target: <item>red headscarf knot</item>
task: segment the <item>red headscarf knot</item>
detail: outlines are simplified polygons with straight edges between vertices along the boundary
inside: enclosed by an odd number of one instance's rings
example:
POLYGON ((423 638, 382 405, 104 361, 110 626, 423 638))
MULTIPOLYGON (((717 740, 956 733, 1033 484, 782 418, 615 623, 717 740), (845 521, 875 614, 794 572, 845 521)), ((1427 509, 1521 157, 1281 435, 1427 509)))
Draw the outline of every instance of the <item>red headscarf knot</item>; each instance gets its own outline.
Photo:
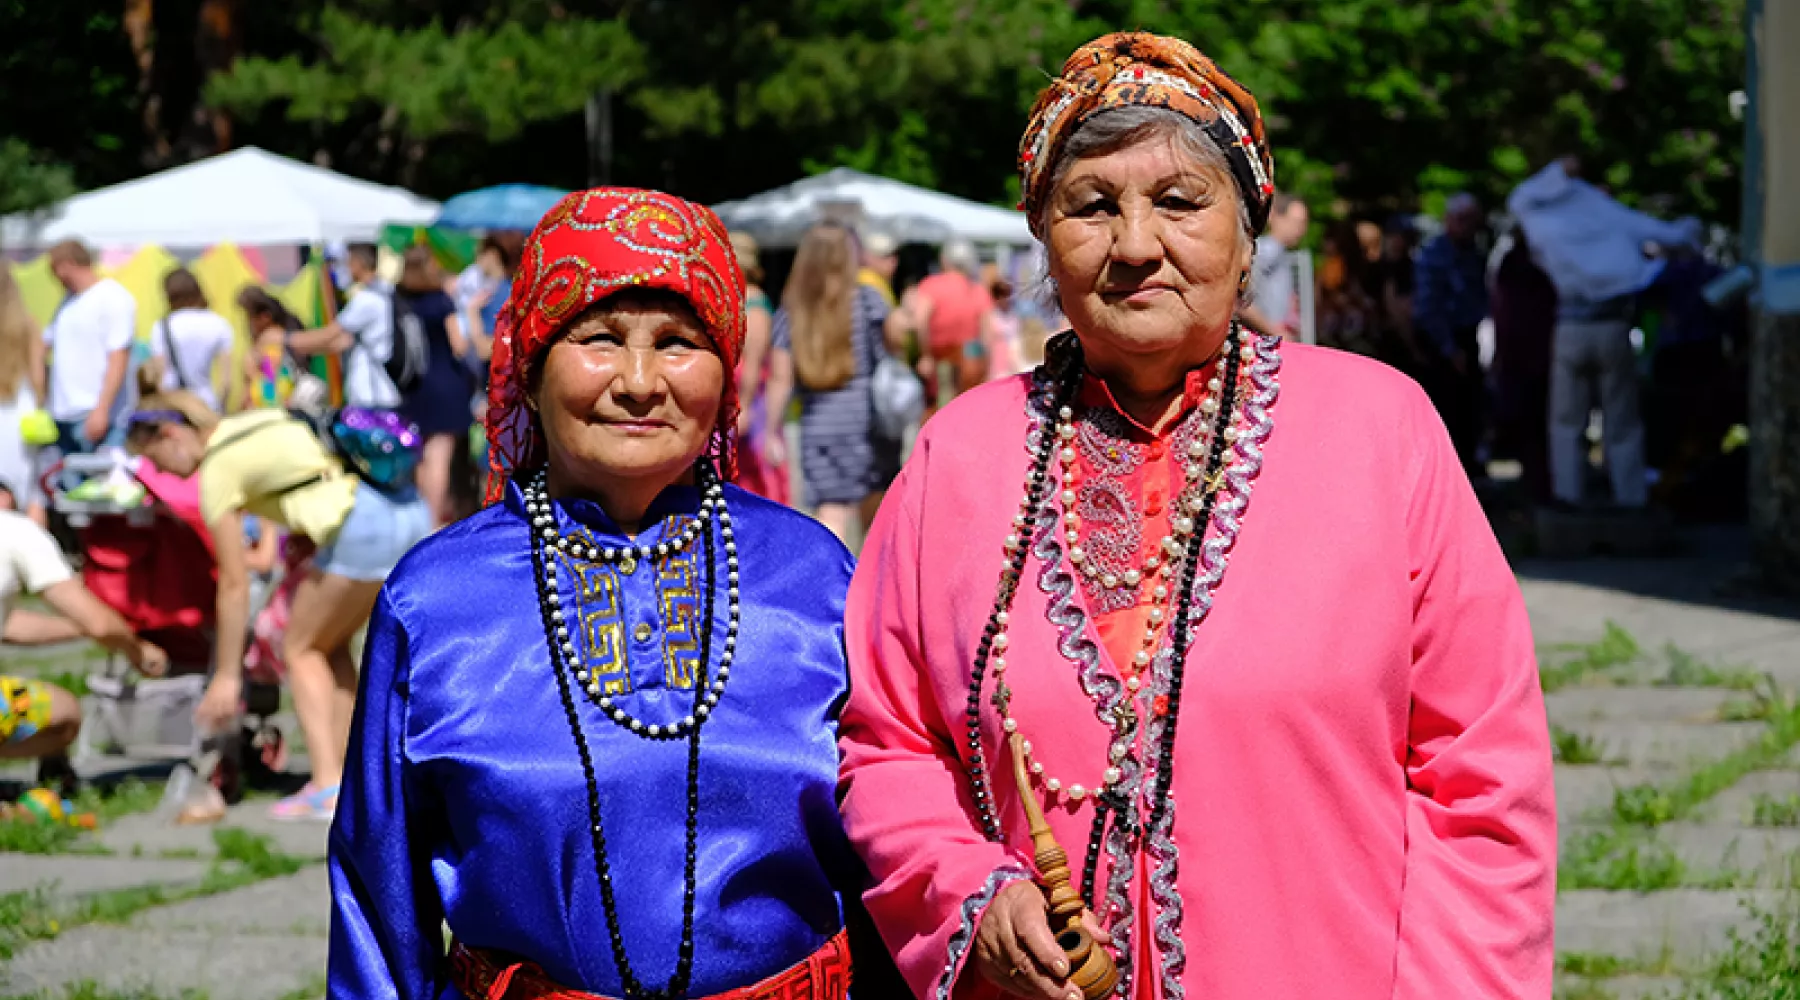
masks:
POLYGON ((618 188, 601 188, 569 194, 544 216, 526 242, 510 299, 498 319, 492 355, 486 429, 489 451, 488 503, 497 502, 514 472, 537 468, 547 457, 541 428, 526 403, 530 374, 558 332, 581 311, 613 294, 635 287, 675 292, 689 302, 705 326, 722 359, 726 376, 710 449, 724 477, 735 477, 734 431, 738 405, 734 373, 745 335, 743 275, 723 224, 710 209, 661 192, 618 188))

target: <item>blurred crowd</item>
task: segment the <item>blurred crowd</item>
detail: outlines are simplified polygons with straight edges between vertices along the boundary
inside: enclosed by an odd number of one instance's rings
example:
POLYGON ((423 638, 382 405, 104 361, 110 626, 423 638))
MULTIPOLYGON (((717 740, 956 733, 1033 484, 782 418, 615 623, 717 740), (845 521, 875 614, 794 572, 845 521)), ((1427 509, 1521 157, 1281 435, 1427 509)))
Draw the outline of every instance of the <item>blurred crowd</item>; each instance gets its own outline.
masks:
MULTIPOLYGON (((1467 193, 1448 198, 1442 217, 1353 218, 1325 226, 1315 280, 1314 327, 1319 343, 1379 359, 1414 376, 1436 404, 1472 480, 1486 481, 1497 460, 1516 470, 1531 501, 1550 510, 1631 512, 1657 505, 1694 519, 1741 517, 1745 458, 1734 430, 1747 420, 1746 325, 1741 309, 1714 308, 1702 292, 1724 270, 1695 219, 1664 221, 1626 207, 1582 179, 1580 162, 1569 158, 1551 164, 1514 190, 1502 212, 1492 212, 1467 193), (1421 243, 1421 221, 1436 230, 1421 243)), ((1290 284, 1265 279, 1246 318, 1263 329, 1298 336, 1300 312, 1290 284)), ((1281 204, 1258 251, 1258 265, 1297 246, 1306 228, 1306 207, 1296 201, 1281 204)))

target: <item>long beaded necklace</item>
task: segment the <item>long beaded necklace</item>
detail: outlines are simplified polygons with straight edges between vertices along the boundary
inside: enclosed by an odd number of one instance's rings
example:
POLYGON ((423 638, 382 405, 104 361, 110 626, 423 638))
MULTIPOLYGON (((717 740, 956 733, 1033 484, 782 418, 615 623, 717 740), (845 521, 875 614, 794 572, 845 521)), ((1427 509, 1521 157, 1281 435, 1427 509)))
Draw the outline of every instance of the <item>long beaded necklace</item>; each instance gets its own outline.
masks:
MULTIPOLYGON (((707 463, 700 466, 704 497, 700 513, 683 533, 684 545, 700 541, 705 551, 705 591, 693 713, 676 726, 646 726, 610 705, 602 705, 613 721, 642 738, 664 740, 688 736, 682 925, 676 968, 663 988, 646 989, 632 968, 624 943, 600 809, 600 796, 591 750, 581 725, 570 676, 586 681, 586 672, 575 665, 557 588, 555 562, 550 550, 592 552, 595 547, 575 544, 558 532, 542 474, 524 490, 528 515, 535 530, 532 553, 540 609, 552 670, 583 769, 589 808, 589 829, 609 940, 626 1000, 672 1000, 685 996, 692 980, 695 945, 694 921, 697 880, 698 779, 701 729, 721 695, 739 623, 739 594, 735 537, 721 486, 707 463), (728 565, 728 632, 718 681, 708 684, 717 575, 710 513, 715 511, 728 565)), ((601 549, 599 562, 636 559, 647 545, 623 550, 601 549)))
MULTIPOLYGON (((1030 535, 1049 484, 1048 463, 1067 439, 1064 429, 1073 420, 1072 402, 1083 373, 1079 345, 1069 339, 1047 364, 1051 383, 1049 402, 1058 419, 1044 422, 1043 438, 1029 447, 1033 457, 1019 514, 1014 517, 1015 530, 1004 542, 1005 559, 993 610, 977 648, 967 708, 969 759, 968 764, 978 817, 989 840, 1002 840, 980 730, 980 699, 990 662, 997 677, 994 702, 1009 733, 1018 727, 1010 715, 1011 690, 1003 678, 1011 608, 1030 548, 1030 535)), ((1170 560, 1182 565, 1170 633, 1170 678, 1155 768, 1156 794, 1151 798, 1151 828, 1161 821, 1171 780, 1177 716, 1192 625, 1192 588, 1197 575, 1201 547, 1218 493, 1227 446, 1238 436, 1230 432, 1235 413, 1240 365, 1255 359, 1255 350, 1234 321, 1224 346, 1224 371, 1202 486, 1192 497, 1193 530, 1179 552, 1169 552, 1170 560)), ((1083 894, 1091 904, 1093 884, 1109 812, 1119 813, 1121 822, 1135 825, 1127 812, 1132 807, 1110 787, 1120 779, 1116 758, 1101 789, 1096 789, 1096 815, 1084 865, 1083 894)), ((1118 725, 1135 728, 1136 713, 1127 707, 1118 725)))

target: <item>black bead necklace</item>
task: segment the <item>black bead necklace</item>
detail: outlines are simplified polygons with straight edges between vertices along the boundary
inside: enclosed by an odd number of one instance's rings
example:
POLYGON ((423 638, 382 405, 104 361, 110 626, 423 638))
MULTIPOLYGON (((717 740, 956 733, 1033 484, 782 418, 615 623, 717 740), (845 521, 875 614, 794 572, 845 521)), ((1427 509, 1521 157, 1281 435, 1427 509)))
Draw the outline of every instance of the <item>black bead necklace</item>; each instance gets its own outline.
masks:
MULTIPOLYGON (((697 886, 697 841, 701 731, 710 713, 701 711, 707 704, 714 598, 717 582, 711 523, 703 522, 696 538, 705 551, 705 586, 693 723, 683 727, 687 736, 685 836, 682 929, 675 970, 664 987, 647 990, 634 972, 624 945, 600 809, 600 795, 591 751, 583 730, 569 676, 574 666, 565 662, 557 630, 561 617, 553 557, 554 539, 533 536, 532 555, 540 609, 552 670, 583 769, 588 799, 590 835, 609 939, 626 1000, 680 1000, 691 986, 695 948, 694 921, 697 886)), ((721 536, 735 567, 735 539, 730 518, 722 501, 717 506, 721 536)), ((736 624, 736 580, 732 580, 733 632, 736 624)), ((631 730, 645 739, 654 739, 641 730, 631 730)))
MULTIPOLYGON (((995 605, 976 650, 966 711, 969 773, 979 819, 989 840, 1003 839, 994 804, 990 774, 981 740, 979 703, 992 654, 1004 651, 1005 628, 1030 549, 1041 506, 1049 487, 1048 466, 1059 447, 1054 416, 1064 415, 1079 389, 1084 365, 1079 346, 1069 334, 1066 340, 1048 345, 1046 366, 1051 388, 1047 395, 1051 416, 1044 419, 1041 439, 1030 447, 1032 461, 1020 513, 1013 519, 1019 533, 1009 538, 995 605)), ((1240 366, 1253 351, 1241 327, 1234 323, 1224 345, 1221 397, 1208 456, 1200 508, 1194 515, 1195 529, 1183 555, 1175 615, 1171 618, 1171 671, 1166 713, 1156 758, 1156 793, 1151 806, 1150 829, 1163 819, 1172 772, 1177 712, 1185 673, 1185 660, 1193 624, 1192 588, 1197 578, 1201 551, 1217 497, 1226 450, 1235 436, 1227 433, 1235 417, 1240 366)), ((1090 905, 1109 813, 1117 813, 1121 822, 1130 824, 1131 804, 1112 792, 1095 797, 1096 814, 1083 864, 1082 893, 1090 905)))

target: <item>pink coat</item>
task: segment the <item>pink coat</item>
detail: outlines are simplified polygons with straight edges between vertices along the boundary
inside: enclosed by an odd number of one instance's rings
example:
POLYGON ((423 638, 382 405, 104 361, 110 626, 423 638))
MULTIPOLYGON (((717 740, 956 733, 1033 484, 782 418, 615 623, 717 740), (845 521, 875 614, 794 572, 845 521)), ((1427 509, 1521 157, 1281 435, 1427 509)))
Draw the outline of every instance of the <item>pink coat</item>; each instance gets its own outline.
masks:
MULTIPOLYGON (((1555 834, 1551 755, 1530 630, 1520 593, 1433 408, 1415 384, 1388 368, 1345 353, 1262 341, 1251 408, 1254 429, 1238 442, 1203 566, 1211 608, 1194 634, 1179 716, 1170 821, 1150 835, 1103 908, 1137 998, 1236 1000, 1549 998, 1552 989, 1555 834)), ((983 839, 960 758, 973 653, 992 608, 1005 537, 1024 491, 1029 375, 988 384, 962 396, 929 423, 873 526, 849 598, 846 623, 853 691, 842 721, 843 821, 875 880, 866 903, 914 992, 925 1000, 996 994, 966 962, 984 908, 1001 885, 1026 876, 1031 849, 998 720, 983 691, 983 734, 1006 844, 983 839)), ((1104 769, 1108 734, 1065 647, 1090 658, 1086 684, 1112 669, 1083 639, 1083 592, 1055 585, 1067 568, 1055 531, 1040 531, 1011 615, 1009 660, 1016 718, 1050 773, 1081 782, 1104 769)), ((1059 840, 1079 866, 1094 813, 1088 801, 1050 813, 1059 840)))

